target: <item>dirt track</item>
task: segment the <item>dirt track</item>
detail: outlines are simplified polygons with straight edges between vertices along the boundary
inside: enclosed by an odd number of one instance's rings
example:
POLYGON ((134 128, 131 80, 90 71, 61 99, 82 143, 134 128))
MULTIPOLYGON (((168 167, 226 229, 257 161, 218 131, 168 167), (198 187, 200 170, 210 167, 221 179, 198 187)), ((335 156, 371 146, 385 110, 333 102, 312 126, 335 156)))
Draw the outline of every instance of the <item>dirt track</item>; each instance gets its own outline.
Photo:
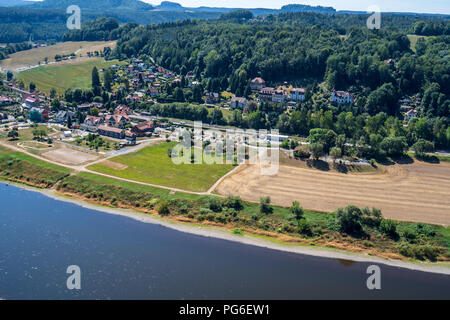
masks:
POLYGON ((343 206, 351 204, 363 207, 367 206, 380 208, 384 216, 392 219, 450 225, 450 163, 432 164, 417 162, 411 164, 387 166, 385 173, 377 174, 346 174, 287 166, 280 166, 277 176, 262 176, 257 166, 253 165, 241 170, 227 178, 219 184, 216 190, 221 195, 240 195, 244 200, 258 201, 260 196, 270 196, 273 204, 288 206, 295 200, 299 201, 303 207, 308 209, 329 212, 343 206))

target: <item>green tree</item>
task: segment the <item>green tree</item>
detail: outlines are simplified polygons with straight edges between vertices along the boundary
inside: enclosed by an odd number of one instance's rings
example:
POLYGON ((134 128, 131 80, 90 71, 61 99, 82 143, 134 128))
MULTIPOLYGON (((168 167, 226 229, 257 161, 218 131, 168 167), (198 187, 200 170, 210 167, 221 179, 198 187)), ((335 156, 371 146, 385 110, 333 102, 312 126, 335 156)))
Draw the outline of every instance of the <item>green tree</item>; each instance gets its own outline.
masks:
POLYGON ((388 137, 384 138, 380 145, 381 149, 384 150, 385 153, 390 156, 397 156, 401 155, 407 150, 408 146, 406 142, 406 138, 404 137, 388 137))
POLYGON ((348 206, 344 208, 339 208, 336 212, 336 216, 335 214, 337 224, 339 225, 340 231, 350 234, 356 234, 361 233, 362 229, 361 222, 362 213, 361 209, 355 206, 348 206))
POLYGON ((268 196, 266 197, 260 197, 259 205, 260 213, 263 214, 271 214, 273 211, 273 207, 270 205, 271 201, 270 197, 268 196))
POLYGON ((314 159, 317 160, 323 155, 323 144, 321 143, 312 143, 309 145, 309 149, 314 159))
POLYGON ((300 206, 299 202, 295 201, 294 201, 291 206, 290 209, 291 212, 296 218, 298 220, 302 219, 304 212, 303 208, 300 206))
POLYGON ((412 147, 415 152, 415 153, 417 156, 421 156, 425 155, 425 153, 434 151, 434 146, 432 142, 423 139, 419 139, 412 147))

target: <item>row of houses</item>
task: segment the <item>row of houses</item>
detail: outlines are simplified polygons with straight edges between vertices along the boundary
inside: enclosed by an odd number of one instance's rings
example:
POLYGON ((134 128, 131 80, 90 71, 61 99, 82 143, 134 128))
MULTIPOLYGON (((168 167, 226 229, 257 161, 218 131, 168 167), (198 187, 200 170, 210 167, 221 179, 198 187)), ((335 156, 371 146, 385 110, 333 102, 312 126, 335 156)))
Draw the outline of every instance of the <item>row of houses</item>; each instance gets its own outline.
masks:
MULTIPOLYGON (((288 93, 283 87, 275 88, 266 86, 266 82, 261 77, 255 77, 250 83, 251 90, 258 93, 259 98, 270 101, 278 103, 283 103, 289 101, 298 102, 302 102, 305 98, 305 94, 306 90, 303 88, 291 88, 288 93)), ((343 91, 337 91, 333 89, 331 96, 331 102, 337 104, 350 104, 354 102, 354 98, 349 92, 343 91)))

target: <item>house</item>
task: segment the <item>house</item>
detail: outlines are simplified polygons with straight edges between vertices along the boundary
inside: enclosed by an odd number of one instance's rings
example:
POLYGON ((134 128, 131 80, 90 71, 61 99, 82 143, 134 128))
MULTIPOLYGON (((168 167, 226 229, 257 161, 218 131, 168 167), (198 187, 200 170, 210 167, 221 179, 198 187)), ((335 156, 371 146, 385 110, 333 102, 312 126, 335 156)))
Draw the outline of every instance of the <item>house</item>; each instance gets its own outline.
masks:
POLYGON ((154 129, 154 123, 151 121, 148 121, 140 123, 138 125, 134 126, 131 130, 131 132, 140 137, 145 136, 152 133, 154 129))
POLYGON ((278 89, 274 91, 272 95, 272 102, 281 103, 285 102, 286 98, 287 100, 287 95, 285 91, 280 89, 278 89))
POLYGON ((104 124, 104 122, 103 118, 99 117, 92 116, 88 115, 85 119, 82 125, 81 124, 81 129, 91 132, 97 132, 98 128, 98 126, 104 124))
POLYGON ((69 111, 59 111, 55 116, 54 121, 57 123, 63 124, 66 123, 69 117, 72 119, 74 118, 74 113, 69 111))
POLYGON ((187 79, 191 79, 195 78, 195 73, 193 71, 189 71, 189 73, 188 71, 185 77, 187 79))
POLYGON ((114 114, 122 114, 131 115, 133 112, 128 106, 121 104, 117 106, 114 111, 114 114))
POLYGON ((257 77, 250 81, 250 87, 252 91, 256 91, 256 92, 260 91, 264 88, 266 84, 264 80, 262 78, 258 77, 257 77))
POLYGON ((0 96, 0 106, 3 106, 12 104, 14 102, 13 99, 10 98, 5 96, 0 96))
POLYGON ((414 109, 412 109, 407 112, 406 113, 404 119, 405 121, 409 121, 412 117, 413 118, 417 117, 417 111, 414 109))
POLYGON ((231 108, 236 109, 236 108, 243 109, 244 109, 248 102, 246 98, 242 97, 233 97, 231 100, 231 108))
POLYGON ((208 92, 206 95, 206 103, 209 104, 214 104, 219 102, 220 101, 219 96, 219 94, 215 92, 208 92))
POLYGON ((130 119, 129 119, 128 115, 124 114, 117 114, 113 115, 110 115, 106 116, 105 121, 109 126, 123 129, 126 125, 130 123, 130 119))
POLYGON ((353 103, 353 99, 352 95, 348 92, 344 91, 337 91, 333 89, 331 97, 331 101, 334 103, 339 104, 349 104, 353 103))
POLYGON ((29 95, 26 95, 24 98, 24 102, 27 108, 31 108, 36 107, 39 105, 39 100, 37 96, 33 94, 29 95))
POLYGON ((159 92, 157 88, 152 87, 149 89, 150 95, 151 97, 158 96, 159 94, 159 92))
POLYGON ((261 89, 259 93, 259 97, 263 99, 267 99, 271 100, 273 95, 275 91, 275 89, 271 87, 265 87, 261 89))
POLYGON ((305 95, 305 89, 303 88, 292 88, 290 92, 290 99, 294 101, 304 101, 305 95))
POLYGON ((98 127, 98 134, 118 139, 123 139, 125 135, 125 133, 123 129, 102 125, 98 127))

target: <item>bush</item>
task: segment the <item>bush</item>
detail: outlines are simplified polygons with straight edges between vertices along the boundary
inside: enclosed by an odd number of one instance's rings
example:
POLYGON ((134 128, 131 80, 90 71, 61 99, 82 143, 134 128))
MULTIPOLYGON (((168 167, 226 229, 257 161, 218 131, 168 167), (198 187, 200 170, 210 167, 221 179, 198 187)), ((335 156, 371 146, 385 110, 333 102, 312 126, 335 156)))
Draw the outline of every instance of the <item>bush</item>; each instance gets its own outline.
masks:
POLYGON ((379 230, 389 237, 393 239, 394 239, 398 238, 397 225, 398 224, 394 221, 389 219, 386 219, 380 222, 379 230))
POLYGON ((291 213, 295 216, 297 220, 299 220, 303 217, 304 211, 302 207, 300 206, 299 202, 295 201, 292 204, 292 206, 290 208, 291 213))
POLYGON ((158 207, 158 213, 161 215, 166 216, 164 215, 169 215, 170 213, 169 205, 168 205, 167 201, 163 200, 159 202, 158 207))
POLYGON ((244 203, 240 197, 237 197, 229 196, 223 200, 223 204, 225 207, 232 208, 238 211, 242 210, 244 207, 244 203))
POLYGON ((362 210, 355 206, 348 206, 343 209, 339 208, 336 212, 336 221, 339 227, 340 231, 350 234, 358 234, 362 232, 361 220, 362 214, 362 210))
POLYGON ((215 212, 221 212, 222 210, 222 204, 219 198, 214 197, 210 197, 208 201, 209 203, 208 205, 209 209, 215 212))
POLYGON ((259 206, 260 210, 260 213, 265 214, 271 214, 273 211, 273 207, 269 205, 271 201, 269 196, 265 197, 260 197, 260 202, 259 206))
POLYGON ((236 229, 233 229, 232 233, 236 235, 243 235, 243 231, 239 228, 234 228, 236 229))
POLYGON ((311 227, 307 220, 305 219, 300 219, 298 222, 298 232, 301 234, 310 236, 312 234, 311 227))

